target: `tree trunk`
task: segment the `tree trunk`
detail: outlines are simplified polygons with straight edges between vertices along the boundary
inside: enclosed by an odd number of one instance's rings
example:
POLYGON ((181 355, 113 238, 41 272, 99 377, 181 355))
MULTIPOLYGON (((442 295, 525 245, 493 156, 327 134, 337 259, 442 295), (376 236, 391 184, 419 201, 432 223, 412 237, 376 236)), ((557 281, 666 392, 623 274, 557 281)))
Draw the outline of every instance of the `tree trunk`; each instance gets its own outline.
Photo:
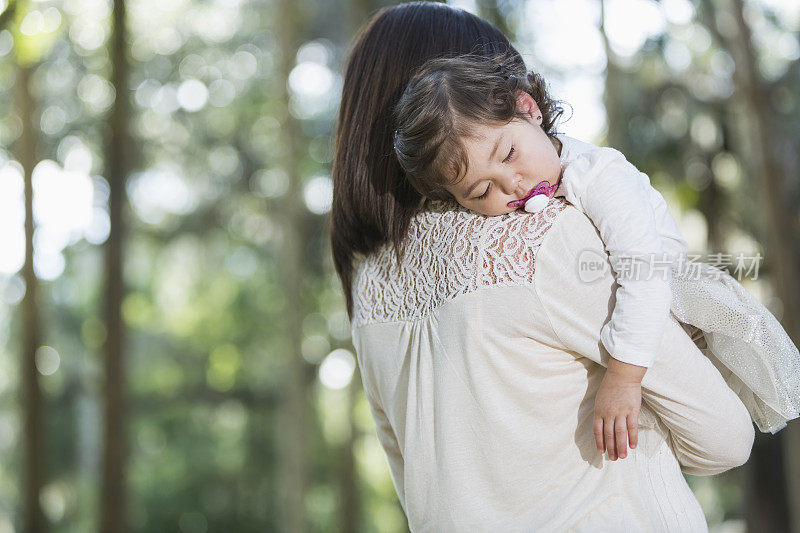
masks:
MULTIPOLYGON (((723 247, 724 241, 720 221, 723 215, 721 202, 723 193, 716 181, 712 177, 707 188, 700 192, 697 208, 703 215, 706 222, 707 232, 707 251, 711 253, 723 252, 723 247)), ((710 170, 712 157, 707 153, 701 151, 698 155, 702 157, 706 165, 710 170)))
POLYGON ((44 483, 44 460, 43 431, 44 421, 43 400, 35 358, 36 351, 41 346, 41 323, 37 299, 38 281, 34 270, 33 247, 34 234, 32 172, 36 164, 37 136, 34 116, 36 107, 29 89, 30 76, 34 67, 27 65, 18 65, 16 84, 17 110, 22 123, 22 132, 15 146, 16 156, 24 170, 25 224, 25 260, 22 271, 26 289, 22 305, 23 323, 21 371, 21 401, 24 413, 23 456, 23 512, 24 516, 23 529, 30 532, 40 532, 46 530, 47 524, 40 505, 39 496, 44 483))
POLYGON ((625 73, 618 65, 614 53, 611 48, 604 24, 605 8, 605 0, 600 0, 600 32, 607 60, 604 95, 603 100, 607 118, 607 128, 605 142, 606 146, 611 146, 623 151, 627 143, 627 126, 628 120, 624 105, 621 101, 624 95, 625 73))
POLYGON ((106 274, 105 309, 107 336, 103 345, 105 380, 103 391, 104 402, 100 516, 100 532, 123 532, 128 530, 126 485, 127 477, 127 448, 126 429, 127 415, 125 391, 125 332, 121 312, 121 306, 125 291, 122 269, 125 232, 123 212, 125 208, 125 185, 128 167, 125 148, 128 144, 127 126, 129 117, 128 66, 126 51, 125 10, 125 0, 114 0, 112 36, 110 42, 110 52, 112 68, 112 84, 116 91, 116 97, 109 116, 109 138, 106 150, 106 172, 109 184, 109 203, 110 233, 104 249, 106 274))
MULTIPOLYGON (((302 133, 298 121, 289 113, 290 97, 286 83, 282 81, 280 87, 281 95, 276 111, 278 119, 282 121, 283 145, 281 165, 289 177, 289 187, 277 208, 280 222, 281 246, 280 269, 285 296, 283 313, 288 350, 282 415, 281 478, 283 522, 286 532, 297 533, 307 531, 308 527, 305 511, 304 500, 308 484, 309 418, 307 364, 301 355, 303 310, 303 289, 302 278, 305 248, 302 227, 302 186, 298 163, 302 156, 300 146, 302 133)), ((281 0, 277 6, 276 20, 280 21, 275 29, 279 36, 277 49, 281 51, 277 79, 286 80, 295 64, 295 58, 300 42, 300 35, 297 29, 300 24, 300 14, 296 1, 281 0)))
POLYGON ((786 476, 788 485, 787 490, 787 503, 789 510, 789 515, 790 525, 789 530, 793 533, 800 533, 800 423, 796 421, 789 424, 783 431, 786 434, 784 439, 785 443, 784 451, 785 455, 786 476))
POLYGON ((734 17, 737 23, 737 34, 728 39, 728 45, 735 62, 734 80, 736 88, 734 96, 740 108, 739 123, 740 145, 751 167, 752 176, 756 183, 768 238, 769 262, 774 266, 776 293, 780 295, 784 305, 782 323, 796 344, 800 336, 800 281, 796 278, 800 269, 800 249, 798 245, 798 230, 794 215, 796 207, 788 206, 786 200, 788 195, 779 179, 782 169, 772 149, 775 144, 772 123, 774 114, 767 97, 768 91, 758 72, 750 31, 744 19, 742 0, 729 0, 734 17))
MULTIPOLYGON (((774 143, 772 123, 774 116, 765 83, 759 74, 750 31, 744 18, 743 0, 727 0, 725 4, 734 22, 730 27, 719 28, 719 33, 735 62, 734 80, 735 86, 734 98, 738 106, 738 130, 741 152, 755 182, 763 218, 762 225, 767 235, 765 258, 770 264, 776 293, 782 299, 784 311, 782 323, 796 345, 800 334, 800 281, 796 278, 800 269, 800 251, 798 247, 798 232, 791 207, 785 201, 788 196, 779 178, 782 168, 772 149, 774 143)), ((754 457, 750 469, 754 475, 751 493, 769 501, 762 501, 757 507, 770 503, 774 516, 749 516, 748 525, 752 531, 764 530, 772 524, 784 530, 793 522, 795 531, 800 530, 800 481, 786 477, 786 471, 781 464, 774 464, 766 477, 756 472, 758 463, 766 458, 754 457), (780 497, 785 492, 789 498, 780 497)), ((797 422, 791 422, 788 427, 774 437, 759 435, 759 439, 773 439, 786 451, 788 467, 797 472, 800 459, 797 447, 799 426, 797 422)), ((754 446, 754 455, 761 453, 762 445, 754 446)))
POLYGON ((768 533, 788 531, 788 514, 785 484, 785 467, 782 439, 757 432, 750 460, 742 467, 745 475, 745 516, 748 533, 768 533))
POLYGON ((509 8, 507 4, 500 5, 495 1, 479 0, 476 2, 477 14, 478 16, 488 21, 498 28, 508 39, 513 44, 516 37, 514 29, 508 25, 509 18, 504 11, 503 7, 509 8))

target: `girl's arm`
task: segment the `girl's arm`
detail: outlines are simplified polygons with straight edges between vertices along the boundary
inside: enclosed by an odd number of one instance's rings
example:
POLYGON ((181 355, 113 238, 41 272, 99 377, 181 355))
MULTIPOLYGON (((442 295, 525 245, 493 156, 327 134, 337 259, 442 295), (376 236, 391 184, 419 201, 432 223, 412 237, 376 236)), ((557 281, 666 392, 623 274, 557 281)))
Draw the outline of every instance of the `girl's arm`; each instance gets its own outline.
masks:
MULTIPOLYGON (((630 163, 616 149, 599 147, 583 153, 565 167, 561 187, 567 200, 586 214, 597 228, 605 246, 617 282, 616 301, 610 321, 601 330, 601 341, 612 357, 623 362, 644 367, 650 367, 660 344, 671 303, 670 270, 666 262, 662 241, 656 227, 656 216, 650 200, 651 188, 649 178, 630 163)), ((578 267, 586 267, 592 265, 593 257, 585 257, 578 267)), ((592 272, 588 270, 582 274, 591 282, 592 272)))
MULTIPOLYGON (((676 319, 670 315, 665 322, 664 334, 652 366, 646 371, 641 384, 642 399, 669 431, 669 441, 684 472, 695 475, 712 475, 743 464, 749 456, 754 437, 754 428, 746 407, 725 381, 710 359, 705 357, 676 319)), ((563 210, 547 233, 535 257, 535 292, 562 347, 605 367, 609 367, 610 356, 600 339, 600 332, 614 306, 615 281, 598 232, 587 217, 574 208, 563 210), (580 277, 577 267, 585 250, 606 265, 590 283, 580 277)))

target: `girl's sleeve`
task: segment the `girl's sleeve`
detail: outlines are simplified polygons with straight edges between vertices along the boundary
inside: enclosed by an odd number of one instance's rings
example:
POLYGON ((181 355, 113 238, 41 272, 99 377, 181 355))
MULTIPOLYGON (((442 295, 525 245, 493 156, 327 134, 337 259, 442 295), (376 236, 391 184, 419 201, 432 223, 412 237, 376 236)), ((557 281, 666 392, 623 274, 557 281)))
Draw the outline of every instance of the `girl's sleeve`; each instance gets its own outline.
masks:
MULTIPOLYGON (((684 472, 695 475, 712 475, 746 463, 751 450, 755 433, 749 412, 712 362, 696 345, 674 316, 670 315, 665 321, 664 332, 653 364, 644 375, 642 382, 642 408, 639 419, 642 428, 652 424, 653 420, 646 420, 645 403, 669 431, 667 439, 684 472)), ((584 214, 569 207, 564 209, 546 235, 536 255, 534 291, 548 321, 557 347, 572 351, 578 356, 607 367, 609 354, 600 339, 600 332, 613 307, 616 283, 598 231, 584 214), (598 270, 593 269, 594 277, 587 280, 576 266, 591 261, 604 267, 598 270)), ((588 394, 595 394, 596 389, 591 389, 588 394)))
POLYGON ((666 262, 661 237, 657 230, 655 212, 649 199, 651 186, 648 177, 626 160, 622 153, 612 148, 601 147, 581 154, 564 168, 560 190, 568 201, 588 216, 597 228, 607 251, 617 281, 616 302, 610 321, 601 329, 601 341, 610 354, 617 360, 644 367, 650 367, 660 344, 671 303, 671 291, 669 283, 671 271, 666 262))

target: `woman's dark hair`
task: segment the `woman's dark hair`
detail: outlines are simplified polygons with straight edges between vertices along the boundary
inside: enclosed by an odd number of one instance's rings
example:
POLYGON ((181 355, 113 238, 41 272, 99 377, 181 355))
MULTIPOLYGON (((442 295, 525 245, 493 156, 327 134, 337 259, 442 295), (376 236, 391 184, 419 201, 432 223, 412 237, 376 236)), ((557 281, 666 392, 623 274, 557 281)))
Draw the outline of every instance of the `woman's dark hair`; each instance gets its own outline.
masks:
POLYGON ((406 177, 393 152, 393 111, 410 77, 429 59, 436 57, 451 57, 471 52, 488 55, 510 51, 519 68, 524 69, 524 61, 500 30, 490 23, 464 10, 434 2, 411 2, 378 10, 356 39, 346 60, 332 171, 333 193, 331 216, 331 245, 334 263, 345 294, 348 316, 352 319, 353 306, 352 287, 356 260, 374 251, 387 242, 394 244, 398 262, 402 260, 405 237, 412 217, 421 210, 423 198, 406 177))
POLYGON ((513 56, 505 52, 496 56, 467 54, 453 58, 434 58, 425 63, 410 80, 395 109, 394 152, 410 183, 423 196, 441 200, 455 200, 445 185, 457 183, 468 170, 469 160, 464 144, 465 139, 475 137, 475 125, 505 126, 514 118, 526 120, 528 116, 517 107, 517 97, 521 91, 530 94, 537 103, 543 119, 542 128, 549 137, 555 138, 554 124, 564 110, 549 95, 544 80, 536 73, 530 73, 513 62, 513 56))

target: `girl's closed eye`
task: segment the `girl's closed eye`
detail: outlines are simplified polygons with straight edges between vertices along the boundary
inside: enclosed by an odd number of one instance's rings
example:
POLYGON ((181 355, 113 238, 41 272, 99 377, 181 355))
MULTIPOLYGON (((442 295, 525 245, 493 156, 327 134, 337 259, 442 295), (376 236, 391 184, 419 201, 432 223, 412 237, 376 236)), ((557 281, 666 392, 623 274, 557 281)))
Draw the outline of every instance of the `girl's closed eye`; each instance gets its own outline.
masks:
MULTIPOLYGON (((479 200, 486 198, 491 187, 491 183, 487 187, 487 188, 483 194, 477 197, 475 198, 479 200)), ((503 161, 504 162, 508 161, 512 156, 515 152, 515 149, 513 145, 512 145, 509 152, 507 156, 503 161)))

